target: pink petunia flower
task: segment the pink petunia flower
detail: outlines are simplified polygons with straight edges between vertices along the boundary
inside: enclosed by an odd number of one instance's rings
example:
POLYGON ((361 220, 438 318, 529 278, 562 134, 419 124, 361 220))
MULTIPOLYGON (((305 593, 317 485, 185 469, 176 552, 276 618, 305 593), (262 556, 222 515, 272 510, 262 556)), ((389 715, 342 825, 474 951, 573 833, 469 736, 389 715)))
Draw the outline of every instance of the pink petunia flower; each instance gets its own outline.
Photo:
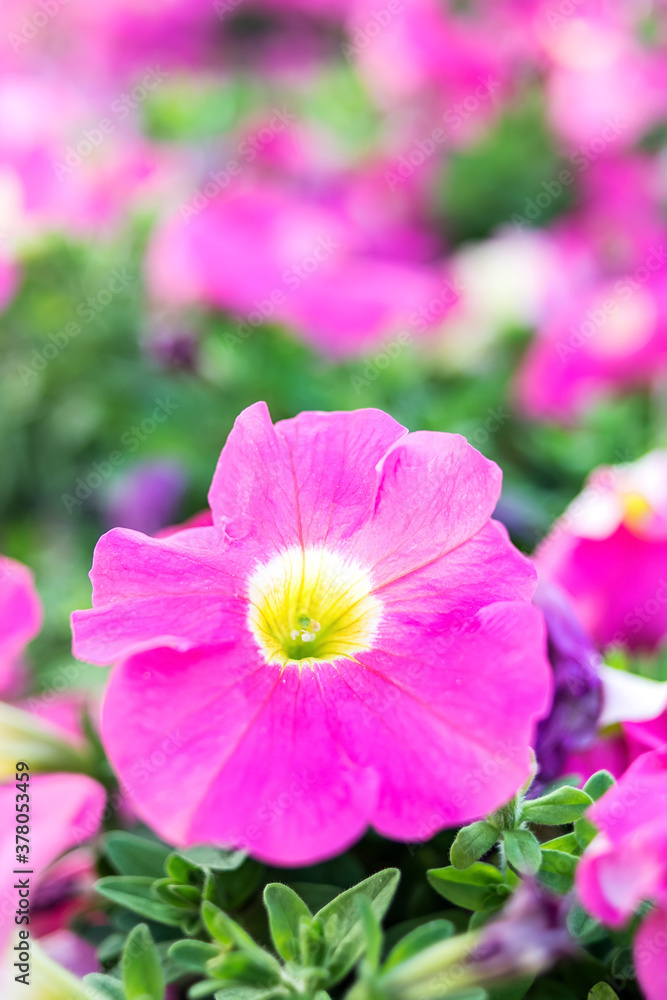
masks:
POLYGON ((667 992, 667 832, 665 825, 665 813, 667 809, 667 745, 658 750, 642 755, 623 776, 588 812, 588 816, 601 831, 584 854, 577 870, 577 891, 586 909, 600 920, 613 927, 620 927, 633 915, 643 901, 649 899, 657 906, 642 922, 634 941, 635 964, 639 981, 648 1000, 663 1000, 667 992))
POLYGON ((442 281, 438 267, 412 257, 414 239, 403 229, 398 240, 395 223, 380 222, 378 206, 335 197, 321 198, 292 188, 287 182, 241 177, 237 185, 201 204, 194 199, 154 231, 147 257, 147 280, 155 301, 180 306, 204 302, 238 315, 233 343, 243 343, 261 323, 283 324, 330 357, 361 354, 383 341, 403 334, 414 313, 438 297, 442 281))
POLYGON ((558 583, 570 594, 582 622, 601 645, 622 644, 632 648, 654 648, 667 636, 667 451, 655 450, 634 463, 594 470, 583 493, 575 499, 536 552, 536 563, 546 578, 558 583))
POLYGON ((74 613, 75 655, 100 664, 117 662, 103 705, 102 736, 116 770, 134 799, 138 813, 167 839, 181 844, 205 841, 240 846, 271 862, 302 865, 334 854, 356 840, 370 823, 384 835, 403 840, 430 837, 437 829, 479 817, 507 800, 530 774, 529 745, 536 721, 549 708, 550 680, 539 612, 529 604, 536 580, 531 563, 513 548, 503 527, 490 519, 500 488, 500 470, 457 435, 429 432, 410 433, 381 410, 305 414, 273 425, 265 404, 259 402, 241 413, 221 454, 209 495, 214 526, 187 529, 159 540, 119 528, 99 541, 92 570, 94 610, 74 613))
POLYGON ((667 302, 667 255, 664 249, 666 230, 661 216, 666 187, 659 160, 644 154, 623 155, 586 162, 570 173, 579 188, 583 206, 554 225, 548 234, 549 246, 558 263, 552 270, 548 307, 538 318, 538 330, 518 373, 517 386, 520 405, 533 418, 571 422, 602 399, 653 381, 667 366, 667 324, 664 319, 667 302))
POLYGON ((40 631, 42 620, 42 608, 30 570, 15 560, 0 556, 0 694, 6 696, 13 693, 20 684, 20 662, 22 653, 27 645, 40 631))

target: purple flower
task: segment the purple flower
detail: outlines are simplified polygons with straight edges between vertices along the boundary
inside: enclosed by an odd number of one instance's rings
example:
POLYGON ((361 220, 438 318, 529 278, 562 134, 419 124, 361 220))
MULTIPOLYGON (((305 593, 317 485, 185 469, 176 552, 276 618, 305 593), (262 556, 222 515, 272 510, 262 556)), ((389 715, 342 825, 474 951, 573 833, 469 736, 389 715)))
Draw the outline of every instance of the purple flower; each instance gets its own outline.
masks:
POLYGON ((149 535, 172 523, 184 490, 186 477, 183 468, 179 463, 169 460, 156 459, 138 464, 113 483, 106 501, 105 519, 110 527, 122 527, 137 530, 149 535))
POLYGON ((601 658, 591 639, 582 628, 564 592, 553 584, 540 581, 533 601, 543 613, 547 629, 548 656, 554 676, 554 694, 552 707, 548 716, 539 723, 537 731, 536 753, 539 766, 538 779, 533 787, 534 791, 561 775, 568 755, 589 745, 595 734, 602 705, 602 687, 599 672, 601 658))

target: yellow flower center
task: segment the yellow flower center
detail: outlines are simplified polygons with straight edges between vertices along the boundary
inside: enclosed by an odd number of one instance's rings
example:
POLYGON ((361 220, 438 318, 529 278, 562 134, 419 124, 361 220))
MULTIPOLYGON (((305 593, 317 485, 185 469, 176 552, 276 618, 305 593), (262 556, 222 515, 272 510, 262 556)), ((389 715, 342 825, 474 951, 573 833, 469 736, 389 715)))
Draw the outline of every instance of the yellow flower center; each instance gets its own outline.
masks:
POLYGON ((372 593, 372 584, 368 572, 355 561, 346 559, 327 549, 294 547, 283 552, 255 570, 249 582, 249 601, 248 624, 268 663, 286 664, 293 661, 313 667, 316 661, 330 661, 337 658, 354 658, 357 653, 369 649, 376 634, 382 611, 382 604, 372 593))
POLYGON ((640 492, 627 492, 622 495, 622 501, 624 509, 624 519, 627 526, 631 531, 636 531, 642 527, 652 512, 652 507, 646 498, 640 492))

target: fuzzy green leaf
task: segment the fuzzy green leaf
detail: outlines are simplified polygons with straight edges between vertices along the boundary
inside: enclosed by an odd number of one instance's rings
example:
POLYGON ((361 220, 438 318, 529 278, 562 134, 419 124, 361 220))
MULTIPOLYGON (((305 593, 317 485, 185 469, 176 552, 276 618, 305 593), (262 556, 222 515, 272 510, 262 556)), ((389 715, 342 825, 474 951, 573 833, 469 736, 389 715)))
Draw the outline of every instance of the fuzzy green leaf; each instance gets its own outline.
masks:
POLYGON ((90 973, 83 977, 84 986, 87 987, 86 993, 96 1000, 127 1000, 126 995, 121 982, 113 977, 99 973, 90 973))
POLYGON ((164 876, 164 868, 165 862, 171 851, 169 846, 154 840, 121 831, 111 831, 105 835, 103 845, 104 850, 112 865, 122 875, 152 877, 158 879, 164 876))
POLYGON ((384 973, 405 961, 429 946, 451 937, 455 932, 454 926, 449 920, 437 919, 428 922, 417 927, 400 940, 390 952, 383 966, 384 973))
POLYGON ((575 821, 580 818, 592 803, 590 796, 583 790, 569 786, 564 786, 540 798, 524 802, 522 810, 522 820, 545 825, 564 825, 575 821))
POLYGON ((377 873, 336 897, 316 914, 316 918, 321 923, 327 952, 325 962, 329 976, 328 985, 333 985, 341 980, 351 969, 361 956, 366 945, 366 937, 356 896, 362 895, 367 898, 377 919, 381 920, 392 902, 400 877, 398 869, 387 869, 377 873))
POLYGON ((169 949, 169 955, 180 966, 191 971, 204 972, 208 961, 220 955, 220 950, 218 946, 205 942, 193 940, 183 940, 173 943, 169 949))
POLYGON ((510 890, 505 884, 503 877, 499 870, 493 866, 478 862, 463 871, 458 870, 451 866, 427 871, 428 881, 437 892, 455 905, 472 910, 494 909, 500 904, 501 900, 509 894, 510 890))
POLYGON ((154 881, 151 877, 133 876, 112 876, 100 879, 95 884, 95 888, 99 893, 115 903, 131 911, 149 919, 172 926, 179 926, 183 918, 183 911, 156 898, 152 891, 152 886, 154 881))
POLYGON ((592 988, 588 995, 588 1000, 619 1000, 617 993, 606 983, 602 982, 592 988))
POLYGON ((458 833, 450 849, 450 860, 453 867, 460 870, 464 869, 476 862, 495 846, 499 838, 499 833, 496 827, 487 821, 478 821, 462 828, 458 833))
POLYGON ((138 924, 128 936, 121 959, 122 978, 127 1000, 163 1000, 165 989, 164 977, 157 952, 149 930, 146 924, 138 924))
POLYGON ((539 870, 542 859, 542 853, 539 842, 532 832, 526 829, 506 830, 503 835, 503 841, 507 860, 520 874, 534 874, 539 870))
POLYGON ((601 770, 592 775, 586 782, 583 787, 584 792, 588 794, 593 801, 598 801, 615 783, 615 778, 609 771, 601 770))
POLYGON ((570 854, 555 850, 542 851, 542 863, 538 873, 542 883, 555 892, 565 894, 571 890, 578 859, 570 854))
POLYGON ((310 910, 293 889, 281 883, 270 883, 264 888, 264 904, 268 914, 270 931, 277 952, 287 961, 297 961, 300 956, 300 919, 303 917, 310 921, 312 917, 310 910))

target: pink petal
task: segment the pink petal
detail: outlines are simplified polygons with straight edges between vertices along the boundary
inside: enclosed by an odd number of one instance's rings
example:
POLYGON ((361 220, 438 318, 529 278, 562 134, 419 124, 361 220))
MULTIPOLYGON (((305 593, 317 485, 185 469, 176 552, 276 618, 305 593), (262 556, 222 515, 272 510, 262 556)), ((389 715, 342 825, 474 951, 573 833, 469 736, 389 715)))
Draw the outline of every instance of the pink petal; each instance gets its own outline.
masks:
POLYGON ((381 585, 428 565, 470 538, 486 524, 495 508, 501 489, 501 473, 498 467, 479 453, 460 435, 422 431, 408 435, 391 449, 381 463, 373 515, 355 538, 355 544, 373 570, 374 579, 381 585))
POLYGON ((536 573, 533 563, 513 546, 504 525, 491 520, 470 539, 424 566, 379 587, 373 591, 382 601, 390 628, 407 616, 414 622, 417 615, 425 624, 427 616, 451 614, 457 620, 471 616, 484 606, 499 601, 531 600, 536 584, 536 573))
POLYGON ((382 411, 372 410, 327 413, 307 412, 273 426, 266 404, 258 403, 247 408, 237 419, 220 457, 209 495, 209 501, 216 523, 224 524, 233 537, 253 536, 263 543, 266 556, 298 544, 309 545, 328 543, 349 536, 370 513, 377 481, 375 468, 390 447, 406 433, 403 427, 382 411))
POLYGON ((634 958, 638 979, 647 1000, 663 1000, 667 995, 667 912, 662 908, 658 908, 648 915, 642 922, 636 934, 634 944, 634 958))
POLYGON ((543 648, 543 621, 533 606, 517 603, 500 603, 485 608, 461 629, 428 636, 411 634, 409 630, 387 637, 378 650, 357 655, 363 670, 345 660, 337 663, 339 682, 330 696, 330 710, 337 712, 340 722, 340 740, 344 739, 351 757, 362 766, 372 767, 380 778, 380 799, 371 821, 382 834, 399 839, 425 839, 444 826, 464 823, 481 817, 509 800, 531 773, 530 746, 536 721, 546 713, 550 699, 550 672, 543 648))
POLYGON ((244 621, 244 612, 237 597, 243 581, 233 576, 234 560, 229 552, 230 544, 221 531, 214 528, 186 529, 166 538, 156 539, 128 529, 113 529, 101 538, 96 548, 92 572, 94 610, 73 612, 74 654, 90 662, 108 664, 142 649, 170 645, 184 650, 198 644, 222 642, 236 634, 244 621))
MULTIPOLYGON (((613 842, 617 843, 627 836, 634 837, 641 826, 662 820, 667 813, 667 745, 659 750, 640 756, 627 770, 620 781, 615 785, 590 809, 588 814, 593 823, 606 833, 613 842)), ((667 830, 664 837, 667 843, 667 830)))
POLYGON ((27 644, 38 634, 42 623, 42 606, 34 584, 33 575, 27 567, 12 559, 0 556, 0 692, 8 689, 12 684, 18 658, 27 644))
POLYGON ((304 864, 337 853, 362 834, 375 798, 374 777, 349 763, 343 748, 333 740, 317 673, 267 666, 247 644, 181 653, 166 648, 140 654, 114 669, 103 709, 103 736, 108 753, 139 814, 166 839, 181 844, 204 841, 247 848, 256 856, 281 864, 304 864), (130 746, 126 732, 133 732, 130 746))

